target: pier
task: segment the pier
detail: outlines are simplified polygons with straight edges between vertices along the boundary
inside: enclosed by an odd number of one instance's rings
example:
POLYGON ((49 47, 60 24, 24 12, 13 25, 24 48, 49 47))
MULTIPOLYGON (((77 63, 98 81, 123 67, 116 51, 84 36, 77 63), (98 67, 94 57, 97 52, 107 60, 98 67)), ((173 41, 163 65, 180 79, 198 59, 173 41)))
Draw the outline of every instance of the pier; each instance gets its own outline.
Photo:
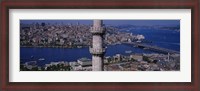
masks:
POLYGON ((157 46, 148 45, 143 43, 131 42, 123 42, 123 44, 127 44, 136 46, 137 47, 144 48, 142 49, 147 49, 159 52, 165 53, 176 54, 180 54, 180 52, 178 51, 168 49, 159 47, 157 46))

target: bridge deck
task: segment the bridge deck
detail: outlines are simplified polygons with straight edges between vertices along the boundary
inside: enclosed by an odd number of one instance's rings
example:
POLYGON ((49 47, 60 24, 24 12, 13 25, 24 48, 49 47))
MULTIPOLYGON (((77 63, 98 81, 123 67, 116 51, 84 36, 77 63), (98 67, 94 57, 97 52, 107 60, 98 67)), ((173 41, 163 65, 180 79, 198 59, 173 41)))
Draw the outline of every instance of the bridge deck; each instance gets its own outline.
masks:
POLYGON ((154 46, 141 43, 131 42, 132 43, 126 42, 123 43, 125 44, 129 44, 139 47, 143 47, 148 49, 157 51, 167 53, 175 53, 180 54, 180 52, 178 51, 168 49, 159 47, 158 46, 154 46))

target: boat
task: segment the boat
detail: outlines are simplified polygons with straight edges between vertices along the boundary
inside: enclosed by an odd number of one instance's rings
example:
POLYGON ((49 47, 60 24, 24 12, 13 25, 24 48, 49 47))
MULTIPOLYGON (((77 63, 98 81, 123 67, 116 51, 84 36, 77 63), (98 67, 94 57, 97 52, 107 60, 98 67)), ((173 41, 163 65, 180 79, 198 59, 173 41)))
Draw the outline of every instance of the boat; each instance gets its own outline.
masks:
POLYGON ((82 46, 77 46, 77 48, 82 48, 82 46))
POLYGON ((139 40, 135 42, 140 43, 143 41, 139 40))
POLYGON ((35 57, 32 55, 31 58, 32 59, 35 57))
POLYGON ((129 51, 125 51, 125 53, 131 53, 132 51, 130 49, 129 51))
POLYGON ((44 61, 46 59, 42 58, 37 59, 40 61, 44 61))

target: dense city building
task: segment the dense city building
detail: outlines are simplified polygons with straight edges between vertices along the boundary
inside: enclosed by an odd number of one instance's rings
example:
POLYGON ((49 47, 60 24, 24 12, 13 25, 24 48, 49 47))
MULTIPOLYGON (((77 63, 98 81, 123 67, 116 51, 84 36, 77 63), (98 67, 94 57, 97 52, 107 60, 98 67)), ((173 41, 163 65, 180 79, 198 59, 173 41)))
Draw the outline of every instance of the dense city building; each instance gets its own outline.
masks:
MULTIPOLYGON (((53 47, 72 48, 79 48, 91 46, 92 42, 92 33, 89 33, 91 28, 91 25, 79 24, 80 23, 74 24, 49 24, 43 23, 41 24, 37 23, 33 23, 31 24, 21 24, 20 29, 20 46, 23 47, 53 47)), ((131 33, 124 32, 120 32, 119 29, 113 26, 104 26, 106 29, 104 37, 105 37, 105 45, 110 45, 119 44, 123 42, 128 42, 140 40, 144 39, 144 36, 142 35, 135 35, 131 33)))
MULTIPOLYGON (((113 56, 107 56, 102 59, 103 61, 102 69, 105 71, 176 71, 180 70, 180 54, 170 54, 172 55, 164 54, 158 54, 154 53, 152 54, 131 54, 130 56, 126 56, 119 54, 117 54, 113 56)), ((37 62, 35 61, 26 62, 25 64, 21 65, 20 70, 25 71, 29 70, 46 71, 92 71, 93 69, 92 64, 92 60, 87 58, 81 58, 76 61, 68 62, 60 61, 56 62, 52 62, 48 64, 47 64, 43 67, 37 66, 37 62)), ((98 65, 100 64, 97 64, 94 66, 98 65)), ((97 61, 99 61, 98 59, 97 61)))

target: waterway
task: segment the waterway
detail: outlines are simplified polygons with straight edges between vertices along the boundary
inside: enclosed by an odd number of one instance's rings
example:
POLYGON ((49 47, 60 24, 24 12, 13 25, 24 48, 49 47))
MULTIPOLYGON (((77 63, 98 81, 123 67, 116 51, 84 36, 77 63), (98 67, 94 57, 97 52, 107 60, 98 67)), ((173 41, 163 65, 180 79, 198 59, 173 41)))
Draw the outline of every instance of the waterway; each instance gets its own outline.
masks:
MULTIPOLYGON (((72 49, 66 48, 33 48, 21 47, 20 50, 20 62, 23 63, 29 61, 35 61, 39 59, 39 58, 43 58, 46 60, 38 61, 38 65, 42 66, 45 64, 52 62, 62 61, 66 61, 70 62, 71 61, 75 61, 80 58, 85 57, 90 58, 90 60, 92 56, 89 52, 89 48, 88 47, 82 48, 70 48, 72 49)), ((180 51, 180 32, 176 31, 168 30, 159 30, 141 29, 137 29, 139 30, 134 30, 126 31, 135 34, 141 34, 145 36, 145 39, 152 41, 151 45, 159 46, 160 47, 167 48, 173 50, 180 51)), ((149 50, 145 50, 135 47, 128 45, 123 44, 119 44, 117 45, 111 45, 107 46, 107 48, 105 56, 112 56, 118 54, 126 55, 130 55, 130 53, 126 53, 125 51, 132 51, 132 53, 154 53, 154 52, 149 50)))

